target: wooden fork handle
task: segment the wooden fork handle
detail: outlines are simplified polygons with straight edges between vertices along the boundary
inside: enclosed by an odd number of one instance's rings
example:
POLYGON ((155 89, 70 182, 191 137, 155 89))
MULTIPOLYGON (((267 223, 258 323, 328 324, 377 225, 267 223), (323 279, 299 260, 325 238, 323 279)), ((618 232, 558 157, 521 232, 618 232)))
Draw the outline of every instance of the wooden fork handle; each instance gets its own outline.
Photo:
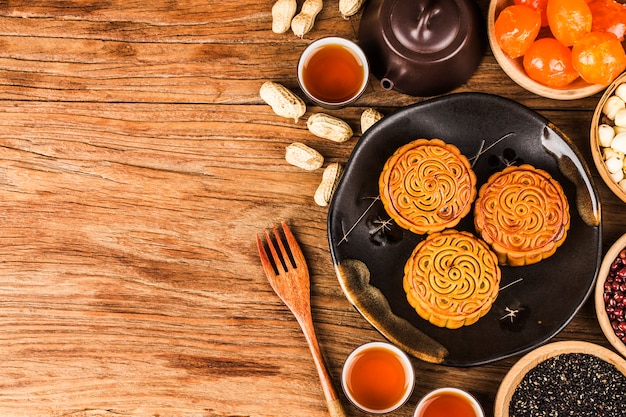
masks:
POLYGON ((327 406, 329 411, 329 415, 332 417, 346 417, 346 415, 341 403, 339 399, 335 399, 335 400, 327 402, 327 406))
POLYGON ((305 322, 300 324, 310 349, 321 383, 327 404, 328 410, 331 417, 346 417, 346 413, 342 406, 340 399, 335 388, 322 354, 312 323, 305 322))

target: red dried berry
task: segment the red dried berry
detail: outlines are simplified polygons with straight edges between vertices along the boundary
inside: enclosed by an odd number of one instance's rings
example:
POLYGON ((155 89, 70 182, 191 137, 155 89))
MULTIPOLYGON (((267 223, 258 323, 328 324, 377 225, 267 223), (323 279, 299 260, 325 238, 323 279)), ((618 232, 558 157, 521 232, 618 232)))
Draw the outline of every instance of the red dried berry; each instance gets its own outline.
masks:
POLYGON ((603 297, 606 311, 615 334, 622 342, 626 343, 626 248, 619 253, 616 259, 612 263, 608 275, 605 280, 603 297))

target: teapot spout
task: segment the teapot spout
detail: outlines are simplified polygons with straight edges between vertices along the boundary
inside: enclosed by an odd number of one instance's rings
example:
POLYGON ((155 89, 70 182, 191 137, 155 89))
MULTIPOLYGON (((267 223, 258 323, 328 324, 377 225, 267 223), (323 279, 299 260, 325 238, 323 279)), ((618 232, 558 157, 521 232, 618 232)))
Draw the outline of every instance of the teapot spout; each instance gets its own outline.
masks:
POLYGON ((387 77, 383 77, 380 81, 380 84, 383 89, 388 90, 388 91, 393 89, 395 84, 392 80, 387 77))
POLYGON ((406 75, 407 70, 398 61, 397 65, 392 65, 388 66, 384 72, 384 75, 380 79, 380 84, 383 89, 388 90, 393 90, 396 86, 398 80, 402 80, 406 75))

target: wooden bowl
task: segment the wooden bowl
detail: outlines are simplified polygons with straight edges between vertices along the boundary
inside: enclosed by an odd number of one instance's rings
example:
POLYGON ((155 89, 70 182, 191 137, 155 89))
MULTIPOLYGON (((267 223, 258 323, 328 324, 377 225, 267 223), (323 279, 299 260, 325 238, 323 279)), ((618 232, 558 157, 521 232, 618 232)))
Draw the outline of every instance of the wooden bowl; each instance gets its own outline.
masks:
MULTIPOLYGON (((520 86, 529 91, 541 96, 548 98, 562 100, 569 100, 582 98, 591 96, 603 90, 607 85, 590 84, 579 78, 564 88, 552 88, 539 83, 529 78, 522 65, 523 57, 512 59, 500 48, 494 34, 494 23, 502 9, 513 4, 513 0, 492 0, 490 3, 487 16, 488 36, 489 42, 493 53, 500 66, 507 75, 520 86)), ((548 30, 545 27, 540 33, 539 37, 548 30)))
POLYGON ((626 81, 626 73, 623 73, 613 81, 606 90, 599 101, 594 112, 592 119, 590 131, 590 144, 593 160, 598 171, 603 180, 612 192, 623 201, 626 202, 626 193, 612 178, 605 164, 598 136, 598 126, 606 122, 611 123, 602 112, 603 107, 606 102, 614 93, 618 86, 626 81))
POLYGON ((598 274, 595 291, 595 308, 598 321, 603 332, 610 343, 619 353, 626 357, 626 346, 616 335, 610 323, 608 315, 605 308, 604 297, 604 284, 609 272, 610 266, 620 253, 622 249, 626 248, 626 234, 624 234, 610 247, 602 261, 598 274))
POLYGON ((521 358, 508 372, 501 383, 495 398, 494 411, 494 417, 509 417, 509 405, 516 389, 527 373, 540 363, 552 357, 567 353, 580 353, 593 355, 607 362, 612 364, 621 372, 626 375, 626 360, 613 351, 598 345, 592 343, 580 341, 563 341, 545 345, 532 351, 521 358))

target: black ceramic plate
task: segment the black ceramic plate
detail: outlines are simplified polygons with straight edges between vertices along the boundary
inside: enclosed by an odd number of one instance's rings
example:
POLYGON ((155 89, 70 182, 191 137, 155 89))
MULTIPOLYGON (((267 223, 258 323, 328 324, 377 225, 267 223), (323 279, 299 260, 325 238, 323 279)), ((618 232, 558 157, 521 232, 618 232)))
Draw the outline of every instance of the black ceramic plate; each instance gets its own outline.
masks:
MULTIPOLYGON (((389 340, 421 359, 453 366, 469 366, 487 363, 529 350, 553 337, 571 320, 592 291, 601 259, 601 216, 598 196, 584 161, 568 138, 541 115, 511 100, 483 93, 459 93, 424 101, 387 116, 367 131, 355 147, 336 191, 329 211, 328 230, 331 253, 343 291, 360 313, 389 340), (570 204, 571 225, 566 241, 553 256, 536 264, 522 267, 502 267, 502 279, 499 295, 488 314, 472 325, 454 330, 437 327, 420 318, 407 301, 402 285, 404 265, 414 248, 424 237, 399 228, 391 221, 378 197, 378 179, 385 162, 397 148, 417 138, 439 138, 458 147, 471 161, 480 187, 490 175, 512 164, 528 163, 547 171, 562 185, 570 204)), ((471 212, 456 228, 475 233, 471 212)))

